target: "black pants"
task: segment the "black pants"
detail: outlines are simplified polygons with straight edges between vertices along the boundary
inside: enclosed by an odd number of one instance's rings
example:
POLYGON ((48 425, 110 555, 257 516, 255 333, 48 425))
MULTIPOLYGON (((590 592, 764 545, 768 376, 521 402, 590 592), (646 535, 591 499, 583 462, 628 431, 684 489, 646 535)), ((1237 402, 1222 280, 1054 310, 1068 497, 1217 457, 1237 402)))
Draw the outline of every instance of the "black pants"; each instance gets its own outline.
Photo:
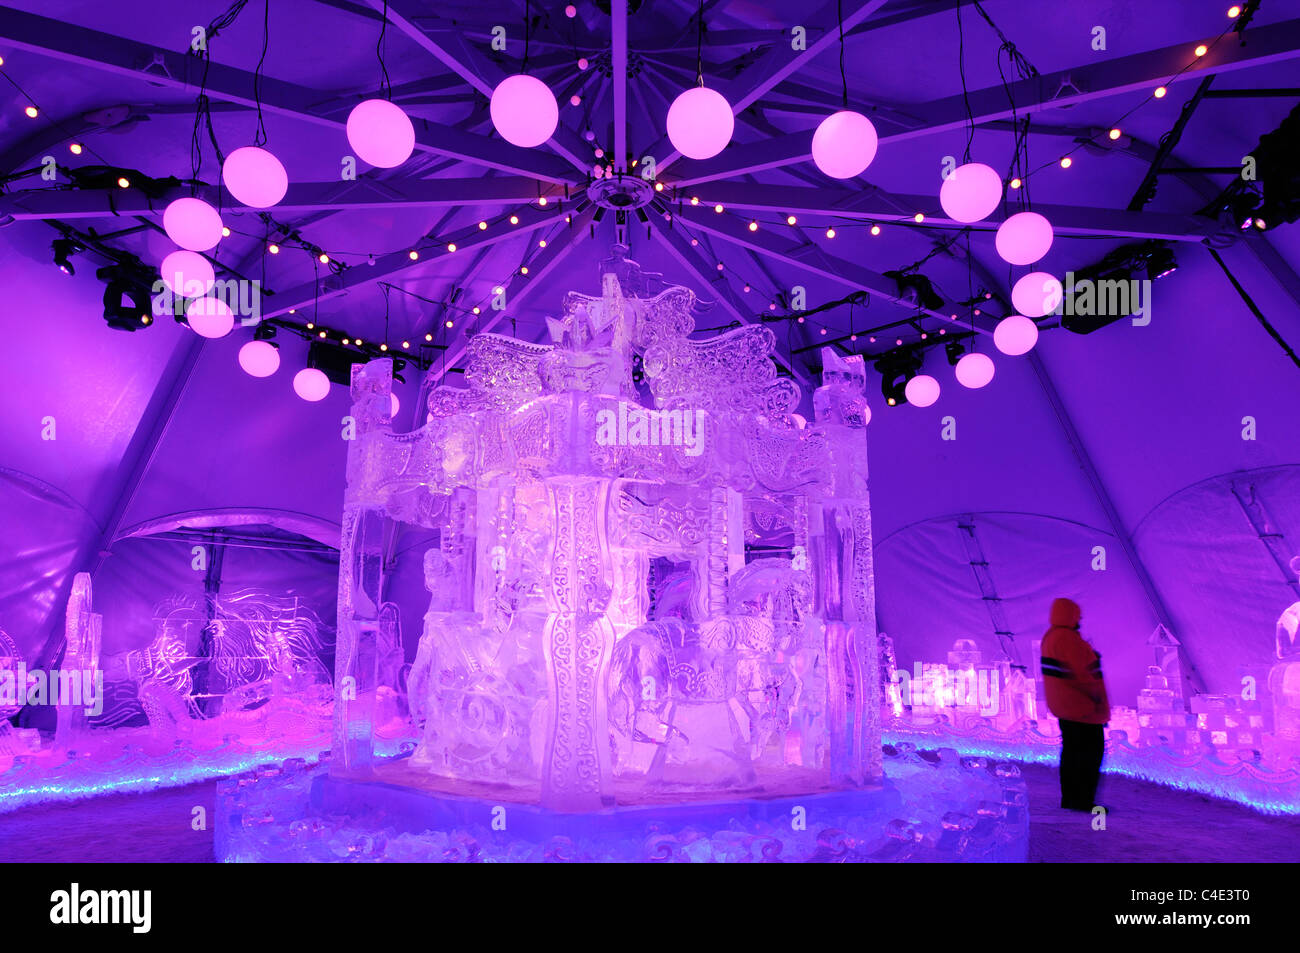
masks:
POLYGON ((1075 722, 1062 719, 1059 723, 1062 734, 1062 747, 1060 761, 1061 804, 1062 808, 1090 810, 1094 806, 1104 752, 1104 730, 1102 725, 1075 722))

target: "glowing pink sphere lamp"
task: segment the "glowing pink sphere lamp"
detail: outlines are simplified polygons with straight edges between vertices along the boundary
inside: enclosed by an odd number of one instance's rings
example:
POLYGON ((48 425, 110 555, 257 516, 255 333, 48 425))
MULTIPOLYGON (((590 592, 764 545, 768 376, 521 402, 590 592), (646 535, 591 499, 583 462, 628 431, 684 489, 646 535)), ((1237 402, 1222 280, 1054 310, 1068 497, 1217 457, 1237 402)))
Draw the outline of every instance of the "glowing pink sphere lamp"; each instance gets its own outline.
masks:
POLYGON ((1012 290, 1012 302, 1017 311, 1022 315, 1030 317, 1042 317, 1056 310, 1063 298, 1063 289, 1059 280, 1046 272, 1031 272, 1018 280, 1012 290))
POLYGON ((955 369, 955 375, 959 383, 968 388, 975 389, 983 387, 991 381, 995 372, 994 364, 988 356, 980 353, 970 352, 959 359, 955 369))
POLYGON ((321 371, 315 368, 305 368, 297 373, 293 380, 293 387, 296 394, 305 401, 314 402, 322 400, 328 395, 330 384, 328 377, 321 371))
POLYGON ((346 126, 346 133, 350 146, 362 160, 375 167, 391 168, 401 165, 411 156, 415 143, 415 132, 410 119, 400 107, 385 99, 369 99, 358 104, 349 115, 346 126))
POLYGON ((730 141, 734 130, 734 116, 730 105, 724 97, 715 90, 704 87, 693 87, 680 94, 671 105, 667 117, 667 133, 674 148, 688 158, 699 160, 711 158, 722 152, 730 141))
POLYGON ((190 302, 186 312, 187 322, 193 331, 203 337, 211 339, 223 337, 231 331, 234 325, 234 315, 229 306, 219 299, 210 297, 202 297, 190 302))
POLYGON ((228 155, 222 168, 222 181, 238 202, 249 207, 262 209, 274 206, 284 198, 288 187, 287 174, 282 164, 273 154, 259 147, 251 146, 237 149, 228 155))
POLYGON ((820 171, 833 178, 846 179, 858 176, 871 164, 877 151, 878 137, 874 126, 868 118, 854 111, 844 110, 832 114, 823 120, 814 134, 812 145, 812 154, 814 162, 820 171))
POLYGON ((1005 220, 997 229, 995 240, 996 251, 1003 260, 1014 265, 1030 265, 1044 257, 1050 249, 1054 238, 1053 228, 1045 217, 1031 210, 1014 214, 1005 220))
POLYGON ((241 368, 249 375, 260 378, 269 377, 277 371, 280 364, 278 349, 268 341, 260 340, 254 340, 248 342, 241 347, 238 357, 241 368))
POLYGON ((551 138, 558 124, 559 111, 555 96, 545 83, 531 75, 519 74, 505 78, 493 91, 490 102, 490 115, 495 129, 508 142, 520 147, 529 148, 541 145, 551 138))
POLYGON ((994 329, 994 342, 999 351, 1009 356, 1017 356, 1025 354, 1035 346, 1039 333, 1037 326, 1031 319, 1019 314, 1012 314, 1002 319, 994 329))
POLYGON ((940 393, 940 385, 936 379, 928 375, 917 375, 910 379, 905 386, 905 395, 908 402, 916 407, 927 407, 932 405, 938 400, 940 393))
POLYGON ((214 247, 222 239, 222 221, 217 211, 201 199, 186 197, 172 201, 164 211, 163 226, 169 238, 182 248, 194 251, 206 251, 214 247))
POLYGON ((1001 178, 995 170, 983 163, 966 163, 953 170, 943 182, 940 192, 940 203, 947 217, 960 223, 972 223, 984 219, 996 209, 1002 198, 1003 191, 1001 178))
POLYGON ((211 264, 201 255, 193 251, 180 250, 169 253, 160 264, 160 273, 162 281, 173 294, 187 298, 198 298, 208 293, 215 281, 214 271, 211 264))

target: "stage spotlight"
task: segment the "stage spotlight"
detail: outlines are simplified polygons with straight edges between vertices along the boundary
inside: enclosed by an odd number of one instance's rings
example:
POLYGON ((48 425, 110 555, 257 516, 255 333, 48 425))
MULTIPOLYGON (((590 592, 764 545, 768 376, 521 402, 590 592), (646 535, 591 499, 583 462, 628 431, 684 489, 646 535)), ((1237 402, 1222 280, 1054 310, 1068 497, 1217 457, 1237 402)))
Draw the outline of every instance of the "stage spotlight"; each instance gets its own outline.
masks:
POLYGON ((97 270, 97 277, 106 283, 103 298, 103 317, 109 327, 119 330, 133 332, 153 323, 151 294, 152 273, 139 264, 127 263, 116 263, 97 270))
POLYGON ((71 256, 84 251, 84 247, 74 240, 66 238, 53 240, 52 246, 54 263, 63 273, 70 276, 75 275, 75 267, 70 260, 71 256))
POLYGON ((900 300, 914 304, 926 310, 935 311, 943 308, 943 300, 934 290, 931 281, 920 273, 906 273, 899 271, 888 271, 883 274, 896 283, 900 300))
POLYGON ((881 391, 889 406, 896 406, 907 403, 905 392, 907 382, 918 374, 923 364, 923 355, 905 348, 889 351, 872 363, 882 377, 881 391))

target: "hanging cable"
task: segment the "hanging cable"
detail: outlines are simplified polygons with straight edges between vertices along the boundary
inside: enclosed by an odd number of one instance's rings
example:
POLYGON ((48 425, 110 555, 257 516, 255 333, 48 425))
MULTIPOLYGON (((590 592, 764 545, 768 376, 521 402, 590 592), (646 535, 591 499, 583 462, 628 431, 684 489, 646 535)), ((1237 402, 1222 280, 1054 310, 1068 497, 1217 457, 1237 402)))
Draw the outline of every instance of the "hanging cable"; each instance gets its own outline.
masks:
POLYGON ((524 53, 521 68, 521 73, 527 73, 530 49, 531 27, 531 5, 530 0, 526 0, 525 5, 524 53))
POLYGON ((262 105, 260 92, 261 88, 262 74, 269 43, 269 0, 264 0, 264 15, 263 34, 261 54, 253 78, 254 97, 257 111, 258 123, 253 145, 259 147, 265 145, 268 139, 264 123, 262 105))
POLYGON ((973 114, 970 104, 964 65, 964 30, 962 21, 961 8, 964 0, 958 0, 956 7, 957 20, 959 39, 959 73, 961 82, 963 99, 967 117, 967 139, 963 159, 964 163, 970 163, 972 159, 971 151, 974 133, 974 121, 973 114))
POLYGON ((845 48, 844 25, 842 7, 842 0, 837 0, 837 15, 839 26, 839 65, 842 82, 842 104, 844 109, 848 109, 849 101, 845 63, 845 48))
POLYGON ((704 82, 702 66, 702 46, 704 34, 704 2, 701 0, 698 10, 697 17, 697 84, 700 88, 704 86, 704 82))
POLYGON ((384 0, 382 13, 381 28, 377 42, 376 52, 382 75, 383 89, 390 102, 392 98, 391 84, 385 61, 384 48, 388 18, 387 14, 388 8, 387 0, 384 0))

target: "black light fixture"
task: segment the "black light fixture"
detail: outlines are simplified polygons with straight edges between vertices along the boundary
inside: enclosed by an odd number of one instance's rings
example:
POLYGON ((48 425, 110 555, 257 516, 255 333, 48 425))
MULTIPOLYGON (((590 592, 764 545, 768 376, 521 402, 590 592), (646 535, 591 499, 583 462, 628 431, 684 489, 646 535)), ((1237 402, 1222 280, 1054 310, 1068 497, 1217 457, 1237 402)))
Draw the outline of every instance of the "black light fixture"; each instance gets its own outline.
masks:
POLYGON ((941 310, 944 305, 943 299, 935 292, 931 280, 919 272, 887 271, 883 275, 896 283, 900 300, 917 305, 920 308, 931 311, 941 310))
POLYGON ((109 327, 119 330, 133 332, 153 324, 151 289, 151 273, 138 263, 119 262, 96 270, 97 277, 105 283, 103 316, 109 327))
POLYGON ((873 366, 882 376, 882 393, 890 407, 907 403, 905 388, 908 381, 918 374, 923 364, 923 354, 909 348, 902 348, 889 351, 873 362, 873 366))
POLYGON ((85 250, 83 246, 74 240, 67 238, 61 238, 53 241, 52 246, 54 264, 65 274, 70 276, 75 275, 75 267, 71 261, 72 256, 85 250))

